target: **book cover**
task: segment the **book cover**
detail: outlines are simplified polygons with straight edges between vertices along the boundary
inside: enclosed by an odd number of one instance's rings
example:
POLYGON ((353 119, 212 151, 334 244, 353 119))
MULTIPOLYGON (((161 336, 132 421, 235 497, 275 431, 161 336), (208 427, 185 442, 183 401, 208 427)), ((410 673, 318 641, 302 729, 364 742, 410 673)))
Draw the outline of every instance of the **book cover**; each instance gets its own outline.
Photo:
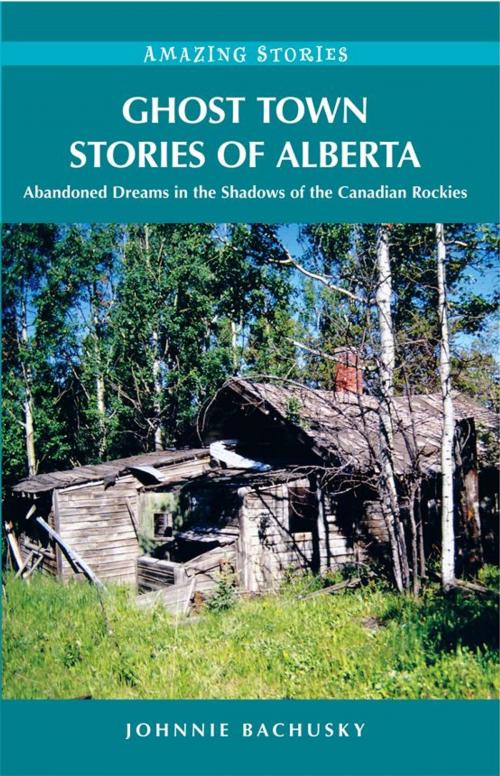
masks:
POLYGON ((2 6, 2 630, 1 771, 8 776, 256 776, 492 776, 498 773, 499 687, 498 644, 498 4, 486 2, 4 2, 2 6))

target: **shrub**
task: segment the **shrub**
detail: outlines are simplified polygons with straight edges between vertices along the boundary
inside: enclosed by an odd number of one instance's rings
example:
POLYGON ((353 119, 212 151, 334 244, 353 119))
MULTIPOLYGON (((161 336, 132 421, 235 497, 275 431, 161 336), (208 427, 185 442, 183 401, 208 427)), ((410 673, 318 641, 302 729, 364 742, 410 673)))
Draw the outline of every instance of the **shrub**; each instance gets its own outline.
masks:
POLYGON ((221 612, 226 611, 232 608, 236 599, 236 595, 234 571, 230 567, 224 566, 221 571, 219 580, 215 591, 211 597, 207 600, 206 605, 207 609, 212 612, 221 612))

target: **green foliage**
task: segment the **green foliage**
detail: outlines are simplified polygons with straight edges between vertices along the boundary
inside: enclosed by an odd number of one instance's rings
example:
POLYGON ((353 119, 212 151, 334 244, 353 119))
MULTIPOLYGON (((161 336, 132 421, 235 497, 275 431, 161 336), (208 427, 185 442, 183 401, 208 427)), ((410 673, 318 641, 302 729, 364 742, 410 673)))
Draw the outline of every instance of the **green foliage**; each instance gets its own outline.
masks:
MULTIPOLYGON (((193 428, 200 409, 231 374, 296 379, 314 386, 331 388, 335 372, 334 349, 339 346, 356 346, 364 359, 367 387, 377 393, 378 334, 374 311, 376 226, 372 225, 318 224, 301 227, 299 261, 306 272, 328 278, 337 288, 317 282, 295 269, 283 235, 287 226, 256 224, 29 225, 14 224, 3 227, 3 385, 4 485, 26 474, 25 406, 29 397, 33 411, 36 463, 39 473, 124 456, 165 446, 200 443, 193 428)), ((499 405, 498 373, 487 327, 498 302, 492 293, 479 293, 472 280, 494 264, 498 238, 494 228, 451 224, 446 227, 449 285, 454 339, 454 385, 493 408, 499 405)), ((436 390, 438 327, 436 307, 435 244, 432 224, 391 225, 390 235, 393 276, 393 310, 397 349, 397 390, 414 392, 436 390)), ((289 407, 290 419, 300 424, 299 408, 289 407)))
POLYGON ((36 453, 39 461, 49 460, 59 467, 67 460, 68 449, 64 424, 55 408, 64 391, 60 378, 60 354, 64 333, 61 321, 65 313, 65 299, 50 285, 50 277, 57 262, 57 228, 51 224, 15 225, 3 226, 2 286, 3 409, 4 451, 4 485, 27 472, 24 431, 24 408, 28 393, 31 397, 40 435, 36 453), (47 306, 47 297, 52 291, 52 306, 47 306))
MULTIPOLYGON (((303 236, 310 248, 305 251, 303 263, 308 270, 327 277, 337 286, 356 296, 358 300, 317 283, 308 283, 303 297, 306 301, 302 314, 308 334, 307 343, 323 354, 331 354, 336 346, 355 346, 364 357, 368 382, 375 392, 378 339, 373 304, 376 287, 375 259, 376 229, 375 225, 316 224, 303 227, 303 236)), ((397 349, 396 384, 400 391, 424 392, 437 390, 437 364, 439 335, 434 224, 393 224, 389 226, 392 279, 392 312, 397 349)), ((447 253, 447 280, 451 310, 451 323, 454 342, 463 341, 464 334, 479 334, 499 307, 496 295, 488 291, 478 292, 477 278, 481 272, 493 266, 498 250, 498 236, 494 228, 463 224, 447 224, 446 229, 447 253)), ((328 388, 332 382, 331 366, 327 359, 309 355, 310 375, 315 382, 328 388)))
POLYGON ((301 421, 301 417, 300 413, 301 407, 300 401, 295 397, 290 397, 287 403, 286 414, 287 419, 296 425, 300 425, 301 421))
POLYGON ((499 365, 493 353, 488 351, 488 345, 495 345, 491 342, 486 342, 481 338, 469 348, 461 348, 456 350, 452 364, 454 375, 454 385, 456 389, 474 398, 497 413, 500 409, 500 390, 499 365))
POLYGON ((210 224, 98 225, 6 225, 3 230, 3 338, 4 368, 3 419, 6 451, 4 474, 6 484, 26 474, 25 399, 31 395, 37 467, 40 472, 153 450, 159 443, 164 446, 193 442, 193 424, 203 403, 214 394, 230 373, 250 371, 274 374, 289 374, 294 362, 294 323, 289 302, 291 295, 288 271, 268 262, 277 252, 273 228, 256 225, 223 226, 223 236, 210 224))
MULTIPOLYGON (((421 698, 496 698, 500 687, 496 635, 497 601, 460 594, 446 598, 432 585, 419 600, 385 591, 372 584, 360 589, 304 600, 298 597, 317 588, 322 582, 313 577, 293 578, 279 595, 240 601, 226 611, 208 611, 190 625, 177 624, 160 606, 150 611, 136 609, 131 590, 114 586, 105 597, 106 621, 94 589, 83 582, 65 585, 37 576, 30 585, 7 577, 4 611, 3 688, 5 698, 71 698, 89 694, 96 698, 421 698)), ((483 581, 494 585, 497 574, 490 569, 483 570, 483 581)))
POLYGON ((498 566, 488 565, 484 565, 482 569, 480 569, 478 576, 480 582, 495 592, 500 592, 500 569, 498 566))
POLYGON ((234 571, 226 566, 221 571, 220 577, 218 581, 216 590, 207 601, 206 606, 209 611, 214 612, 223 612, 229 610, 234 606, 236 599, 235 578, 234 571))

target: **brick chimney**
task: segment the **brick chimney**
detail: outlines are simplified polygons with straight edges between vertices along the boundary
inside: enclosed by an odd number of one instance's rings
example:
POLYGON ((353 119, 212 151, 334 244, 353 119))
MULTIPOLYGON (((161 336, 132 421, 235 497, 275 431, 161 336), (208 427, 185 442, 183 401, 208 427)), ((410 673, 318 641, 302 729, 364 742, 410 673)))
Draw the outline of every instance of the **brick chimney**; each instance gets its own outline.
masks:
POLYGON ((334 386, 335 392, 340 392, 347 391, 359 394, 363 394, 363 365, 358 353, 354 348, 344 347, 335 348, 334 356, 337 363, 336 368, 334 386))

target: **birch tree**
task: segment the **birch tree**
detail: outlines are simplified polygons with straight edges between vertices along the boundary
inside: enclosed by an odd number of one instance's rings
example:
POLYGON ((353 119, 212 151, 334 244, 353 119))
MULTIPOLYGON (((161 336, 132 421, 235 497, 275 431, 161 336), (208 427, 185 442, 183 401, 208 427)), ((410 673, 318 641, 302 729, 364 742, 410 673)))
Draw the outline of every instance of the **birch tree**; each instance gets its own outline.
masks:
POLYGON ((45 224, 22 225, 15 224, 3 226, 2 298, 3 394, 3 445, 8 454, 4 456, 4 482, 9 482, 11 478, 37 472, 49 462, 56 468, 64 467, 70 447, 64 419, 59 416, 58 409, 65 391, 63 343, 65 332, 63 323, 67 310, 67 299, 55 289, 49 295, 50 277, 54 267, 59 243, 59 230, 55 225, 45 224), (46 303, 50 295, 52 304, 46 303))
POLYGON ((34 380, 35 356, 41 357, 33 347, 37 318, 38 300, 56 240, 56 228, 50 225, 38 226, 11 225, 3 228, 3 280, 2 289, 3 311, 3 351, 8 360, 3 371, 4 399, 4 434, 13 444, 15 436, 21 432, 20 441, 24 448, 25 470, 30 475, 36 473, 38 464, 36 446, 34 380))
MULTIPOLYGON (((159 319, 161 314, 161 310, 151 310, 152 320, 151 341, 152 359, 153 397, 153 404, 155 415, 154 422, 154 447, 156 451, 162 450, 164 445, 162 422, 162 396, 163 392, 161 376, 162 362, 160 350, 160 338, 159 329, 160 323, 159 319)), ((154 284, 154 269, 151 255, 150 240, 150 228, 148 224, 144 225, 144 257, 149 274, 154 284)), ((159 272, 162 272, 161 255, 158 256, 159 272)), ((161 253, 163 249, 162 242, 156 249, 161 253)), ((161 278, 157 278, 158 285, 162 284, 161 278)))
MULTIPOLYGON (((370 341, 371 359, 377 362, 378 379, 375 386, 380 400, 379 411, 379 450, 373 452, 373 464, 379 473, 377 485, 390 543, 394 579, 398 591, 409 588, 410 577, 405 534, 401 516, 394 463, 394 381, 396 353, 392 311, 392 273, 389 252, 388 226, 381 225, 376 232, 376 248, 373 262, 372 241, 367 252, 367 236, 373 239, 374 229, 353 228, 341 226, 333 228, 312 228, 311 233, 320 242, 325 261, 320 272, 310 270, 288 255, 280 262, 296 269, 310 280, 318 281, 329 295, 323 298, 323 312, 332 299, 341 300, 347 320, 342 328, 344 343, 354 337, 358 351, 370 341), (370 309, 374 303, 377 313, 378 329, 367 333, 366 326, 371 327, 370 309)), ((320 353, 323 361, 328 360, 328 324, 320 323, 319 329, 323 340, 320 353)), ((339 336, 338 315, 336 324, 333 328, 339 336)), ((415 566, 414 579, 419 572, 415 566)))
POLYGON ((35 448, 34 415, 33 390, 33 375, 31 363, 31 356, 30 352, 31 348, 28 332, 28 326, 27 309, 28 305, 26 289, 26 284, 23 282, 21 290, 20 311, 20 340, 19 345, 22 356, 21 360, 24 388, 24 425, 27 465, 29 475, 34 475, 37 471, 37 462, 35 448))
POLYGON ((444 224, 435 224, 437 258, 438 306, 440 333, 440 352, 439 369, 443 414, 443 421, 441 447, 441 472, 442 476, 441 493, 441 516, 442 538, 441 571, 443 589, 448 590, 453 585, 455 577, 454 497, 453 488, 454 462, 454 435, 455 429, 451 379, 447 289, 446 284, 446 247, 444 229, 444 224))
POLYGON ((69 386, 73 381, 75 394, 78 398, 77 422, 74 421, 75 460, 99 461, 105 459, 108 453, 112 434, 109 392, 110 388, 110 319, 114 303, 116 276, 119 270, 118 247, 121 234, 119 227, 112 225, 72 225, 63 235, 54 268, 49 279, 49 290, 51 294, 57 293, 57 288, 66 288, 67 306, 65 348, 69 373, 66 377, 69 386))
POLYGON ((392 288, 392 277, 389 250, 388 227, 382 224, 378 231, 376 260, 378 277, 376 292, 376 303, 378 314, 380 345, 379 383, 380 399, 379 417, 380 421, 380 486, 383 512, 390 539, 396 588, 401 591, 409 586, 409 573, 405 537, 400 513, 394 465, 394 408, 393 403, 394 391, 395 347, 391 308, 392 288))

